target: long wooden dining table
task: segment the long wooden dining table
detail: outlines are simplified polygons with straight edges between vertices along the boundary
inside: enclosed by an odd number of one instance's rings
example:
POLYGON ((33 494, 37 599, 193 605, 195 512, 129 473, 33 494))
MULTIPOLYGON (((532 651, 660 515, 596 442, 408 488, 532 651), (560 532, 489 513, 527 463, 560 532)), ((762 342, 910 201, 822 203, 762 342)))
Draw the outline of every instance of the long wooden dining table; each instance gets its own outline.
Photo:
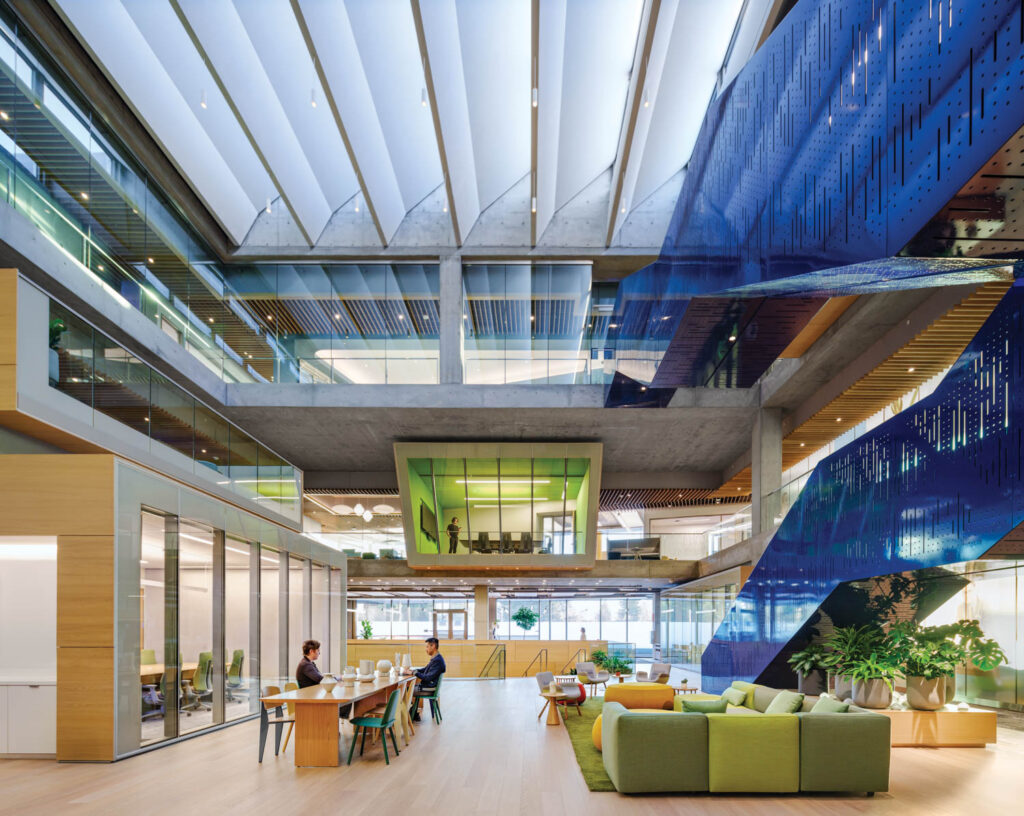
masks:
MULTIPOLYGON (((372 681, 344 685, 340 682, 328 692, 321 684, 260 698, 263 704, 295 703, 295 723, 294 762, 296 767, 327 767, 339 765, 339 706, 353 703, 353 715, 358 716, 356 704, 364 700, 368 709, 374 697, 385 703, 391 691, 416 681, 415 675, 398 676, 390 675, 376 678, 372 681)), ((396 721, 400 721, 401 712, 395 711, 396 721)))

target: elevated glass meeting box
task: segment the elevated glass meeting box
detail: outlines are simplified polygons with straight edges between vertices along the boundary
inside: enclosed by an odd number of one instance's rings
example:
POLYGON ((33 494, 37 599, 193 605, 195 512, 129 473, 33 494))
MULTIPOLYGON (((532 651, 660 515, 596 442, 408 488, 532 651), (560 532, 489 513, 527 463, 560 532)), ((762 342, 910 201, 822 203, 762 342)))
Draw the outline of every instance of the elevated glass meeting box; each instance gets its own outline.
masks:
POLYGON ((394 445, 408 561, 411 567, 588 568, 594 567, 602 450, 601 443, 398 443, 394 445))

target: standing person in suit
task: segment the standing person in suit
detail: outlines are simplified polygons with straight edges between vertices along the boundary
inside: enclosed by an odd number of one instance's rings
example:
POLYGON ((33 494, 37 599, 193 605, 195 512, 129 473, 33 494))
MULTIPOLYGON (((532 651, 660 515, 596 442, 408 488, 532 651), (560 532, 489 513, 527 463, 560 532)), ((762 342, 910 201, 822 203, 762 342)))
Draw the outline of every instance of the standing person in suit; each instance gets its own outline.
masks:
POLYGON ((449 539, 449 554, 456 554, 458 548, 460 528, 458 522, 459 521, 458 517, 453 517, 446 529, 449 539))

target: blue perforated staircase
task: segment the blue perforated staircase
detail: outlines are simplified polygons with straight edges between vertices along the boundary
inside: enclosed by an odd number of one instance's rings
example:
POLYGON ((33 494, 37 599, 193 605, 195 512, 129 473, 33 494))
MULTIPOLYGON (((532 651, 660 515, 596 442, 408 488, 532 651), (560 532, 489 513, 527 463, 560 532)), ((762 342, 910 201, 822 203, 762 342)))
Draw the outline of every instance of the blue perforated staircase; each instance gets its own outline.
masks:
POLYGON ((977 559, 1024 520, 1024 473, 1024 280, 1017 280, 934 393, 819 463, 773 538, 702 657, 702 688, 717 693, 735 679, 754 681, 840 582, 977 559))

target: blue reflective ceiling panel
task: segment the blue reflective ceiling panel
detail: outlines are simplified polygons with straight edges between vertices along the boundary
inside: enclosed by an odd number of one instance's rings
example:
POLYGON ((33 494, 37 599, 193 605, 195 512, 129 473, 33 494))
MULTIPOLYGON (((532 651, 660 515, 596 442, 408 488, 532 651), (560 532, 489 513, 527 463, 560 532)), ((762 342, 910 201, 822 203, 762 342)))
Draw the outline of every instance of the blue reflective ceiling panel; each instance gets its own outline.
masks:
MULTIPOLYGON (((1024 8, 1019 0, 985 0, 949 3, 944 0, 800 0, 731 84, 713 102, 704 121, 658 262, 622 282, 619 299, 675 292, 670 323, 678 325, 690 299, 730 291, 746 297, 785 294, 764 287, 768 282, 896 256, 1024 124, 1024 8)), ((623 339, 627 365, 642 355, 653 370, 675 340, 666 343, 653 323, 623 339)), ((801 295, 825 294, 831 282, 804 278, 801 295)), ((979 260, 963 262, 956 271, 991 265, 979 260)), ((879 275, 893 284, 903 276, 886 274, 879 275)), ((926 284, 917 274, 909 286, 926 284)))
POLYGON ((715 693, 735 679, 754 680, 840 582, 977 559, 1024 519, 1024 490, 1021 486, 1024 419, 1024 282, 1016 282, 933 394, 882 424, 818 464, 702 656, 702 688, 715 693))

